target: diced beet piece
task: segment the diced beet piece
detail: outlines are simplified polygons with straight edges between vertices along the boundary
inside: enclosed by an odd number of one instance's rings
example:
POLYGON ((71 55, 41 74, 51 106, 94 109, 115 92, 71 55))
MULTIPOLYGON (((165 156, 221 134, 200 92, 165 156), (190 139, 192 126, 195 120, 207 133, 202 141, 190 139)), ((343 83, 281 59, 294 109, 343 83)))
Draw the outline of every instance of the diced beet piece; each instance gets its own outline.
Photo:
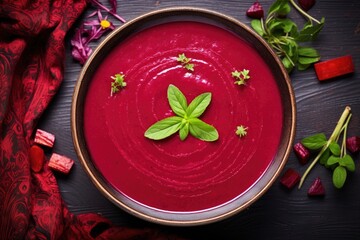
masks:
POLYGON ((348 150, 352 153, 356 153, 356 152, 360 151, 360 137, 356 136, 351 137, 347 138, 346 142, 346 146, 348 150))
POLYGON ((310 187, 308 191, 308 195, 311 196, 324 196, 325 194, 325 189, 319 177, 317 178, 316 178, 310 187))
POLYGON ((38 144, 52 148, 54 144, 55 138, 56 137, 52 134, 40 129, 37 129, 35 136, 34 142, 38 144))
POLYGON ((255 1, 246 12, 246 15, 249 17, 257 19, 260 19, 264 17, 264 11, 260 3, 256 1, 256 3, 255 1))
POLYGON ((305 164, 307 163, 310 156, 310 152, 303 144, 299 142, 300 143, 296 143, 293 147, 295 153, 298 158, 300 163, 304 165, 305 164))
POLYGON ((300 180, 300 176, 298 172, 291 168, 289 168, 280 179, 280 183, 289 189, 292 189, 300 180))
POLYGON ((33 172, 40 172, 43 166, 44 158, 44 151, 41 147, 37 145, 34 145, 30 147, 29 152, 30 166, 33 172))
POLYGON ((301 8, 306 11, 310 10, 315 4, 316 1, 314 0, 298 0, 298 2, 301 8))
POLYGON ((60 172, 66 174, 68 174, 72 167, 74 163, 75 162, 71 159, 67 157, 54 153, 53 153, 49 161, 48 166, 52 169, 60 172))
POLYGON ((353 58, 349 55, 345 56, 344 56, 320 62, 314 64, 315 71, 319 81, 322 81, 334 78, 353 73, 355 68, 352 59, 353 58))

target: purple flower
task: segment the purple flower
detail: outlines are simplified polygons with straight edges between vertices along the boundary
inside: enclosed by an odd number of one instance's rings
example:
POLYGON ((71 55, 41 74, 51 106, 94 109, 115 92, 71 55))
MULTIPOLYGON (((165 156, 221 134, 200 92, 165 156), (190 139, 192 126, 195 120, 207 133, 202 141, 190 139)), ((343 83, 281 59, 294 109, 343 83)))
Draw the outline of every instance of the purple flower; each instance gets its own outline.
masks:
POLYGON ((115 29, 115 26, 105 17, 104 19, 100 11, 101 10, 97 10, 88 17, 91 17, 97 14, 98 19, 96 19, 84 22, 82 26, 76 30, 74 37, 71 41, 72 49, 72 54, 73 58, 81 63, 79 64, 84 64, 90 55, 92 51, 89 45, 90 42, 98 39, 107 31, 115 29))

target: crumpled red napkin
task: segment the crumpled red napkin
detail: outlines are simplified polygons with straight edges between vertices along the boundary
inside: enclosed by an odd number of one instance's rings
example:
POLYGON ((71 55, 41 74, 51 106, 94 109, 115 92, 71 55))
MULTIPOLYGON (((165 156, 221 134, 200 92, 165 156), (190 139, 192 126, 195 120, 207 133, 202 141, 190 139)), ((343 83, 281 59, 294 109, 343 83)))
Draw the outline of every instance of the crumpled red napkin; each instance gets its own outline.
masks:
POLYGON ((111 222, 96 214, 84 214, 77 216, 70 213, 62 200, 55 177, 46 165, 41 173, 33 173, 30 169, 28 152, 33 140, 33 133, 37 122, 53 97, 56 93, 63 79, 64 57, 65 53, 64 38, 68 30, 86 7, 86 0, 1 0, 0 5, 0 239, 181 239, 177 237, 166 235, 154 229, 135 229, 113 226, 111 222))

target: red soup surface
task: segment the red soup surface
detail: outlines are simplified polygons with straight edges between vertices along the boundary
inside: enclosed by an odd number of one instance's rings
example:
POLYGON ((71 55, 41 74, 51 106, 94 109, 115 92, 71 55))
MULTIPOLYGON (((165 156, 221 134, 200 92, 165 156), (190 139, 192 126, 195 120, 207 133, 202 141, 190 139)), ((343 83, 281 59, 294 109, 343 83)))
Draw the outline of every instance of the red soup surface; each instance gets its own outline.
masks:
POLYGON ((149 207, 167 211, 200 211, 224 204, 242 195, 260 178, 274 158, 279 144, 282 128, 283 112, 279 90, 270 69, 259 53, 247 42, 230 32, 219 27, 199 22, 173 22, 154 26, 135 34, 118 44, 106 57, 95 72, 87 93, 84 112, 84 129, 86 143, 93 162, 99 171, 108 182, 123 195, 149 207), (164 140, 155 141, 145 138, 144 133, 152 124, 166 117, 174 115, 167 101, 167 89, 170 84, 177 86, 184 94, 189 103, 196 96, 205 92, 212 92, 212 101, 200 119, 214 126, 219 131, 219 139, 214 142, 205 142, 190 136, 183 142, 176 133, 164 140), (110 97, 111 76, 121 72, 125 74, 126 87, 110 97), (245 86, 235 85, 231 72, 248 69, 250 77, 245 86), (194 72, 188 71, 177 62, 176 58, 183 52, 194 65, 194 72), (238 125, 242 125, 248 128, 248 134, 241 138, 235 133, 238 125))

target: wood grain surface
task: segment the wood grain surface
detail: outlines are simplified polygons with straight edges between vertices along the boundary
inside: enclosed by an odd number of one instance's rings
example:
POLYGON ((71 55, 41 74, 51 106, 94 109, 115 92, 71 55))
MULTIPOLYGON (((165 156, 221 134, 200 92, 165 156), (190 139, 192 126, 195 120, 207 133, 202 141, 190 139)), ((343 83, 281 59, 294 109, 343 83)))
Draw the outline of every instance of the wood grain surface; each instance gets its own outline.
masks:
MULTIPOLYGON (((355 155, 356 171, 350 175, 343 189, 337 190, 332 186, 331 172, 319 165, 314 168, 301 190, 285 191, 277 181, 264 196, 246 210, 227 220, 204 226, 180 228, 155 225, 131 216, 112 204, 96 189, 81 167, 74 150, 70 127, 70 113, 73 90, 82 67, 71 58, 70 38, 74 35, 72 30, 67 37, 66 46, 65 76, 60 90, 42 117, 38 127, 56 134, 55 152, 65 155, 75 160, 76 164, 68 176, 56 175, 63 198, 71 211, 76 214, 92 212, 99 213, 113 221, 115 224, 134 227, 148 227, 159 228, 166 232, 173 233, 192 239, 335 239, 360 239, 360 154, 355 155), (309 198, 306 192, 313 179, 319 176, 322 180, 326 189, 326 196, 322 198, 309 198)), ((356 0, 337 1, 331 0, 318 0, 310 13, 317 18, 325 17, 326 21, 325 26, 318 38, 312 45, 317 48, 324 60, 351 54, 355 65, 355 74, 324 82, 318 82, 313 68, 301 72, 295 71, 290 75, 295 93, 297 106, 297 119, 296 142, 309 135, 320 132, 330 135, 345 106, 350 105, 354 114, 349 127, 349 135, 360 135, 360 1, 356 0)), ((151 0, 118 0, 118 13, 128 20, 153 10, 173 6, 194 6, 218 11, 229 15, 249 25, 251 20, 244 15, 246 10, 254 0, 196 0, 184 0, 180 1, 168 0, 159 1, 151 0)), ((303 173, 306 167, 300 165, 294 154, 292 153, 285 168, 291 167, 303 173)), ((291 12, 290 17, 301 25, 305 20, 295 12, 291 12)), ((77 24, 78 25, 95 9, 89 8, 77 24)), ((263 6, 266 11, 273 1, 261 0, 263 6)), ((114 20, 115 26, 121 26, 120 22, 114 20)), ((94 48, 99 42, 90 45, 94 48)))

